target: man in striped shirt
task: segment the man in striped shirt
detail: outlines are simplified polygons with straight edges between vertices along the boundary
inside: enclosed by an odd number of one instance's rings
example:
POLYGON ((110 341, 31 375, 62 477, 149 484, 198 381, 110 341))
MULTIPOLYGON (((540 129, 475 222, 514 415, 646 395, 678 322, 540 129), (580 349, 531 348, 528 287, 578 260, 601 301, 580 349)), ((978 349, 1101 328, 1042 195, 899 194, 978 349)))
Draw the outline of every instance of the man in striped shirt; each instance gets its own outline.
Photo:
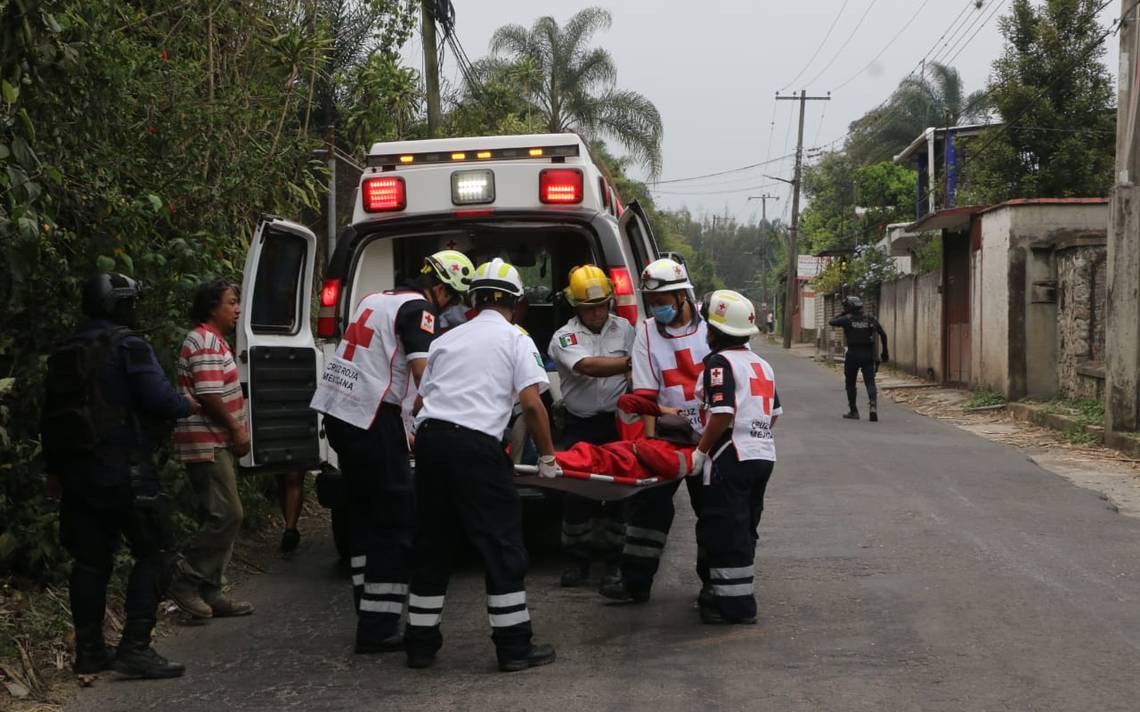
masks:
POLYGON ((238 288, 222 279, 200 285, 195 291, 191 313, 195 325, 182 344, 177 367, 179 388, 202 403, 202 413, 180 420, 175 432, 176 457, 185 465, 203 517, 200 529, 184 550, 184 558, 170 594, 179 609, 196 619, 247 615, 253 612, 252 604, 232 601, 223 594, 224 576, 243 517, 236 479, 237 460, 249 451, 250 440, 245 421, 244 401, 234 356, 224 337, 235 329, 240 311, 238 288))

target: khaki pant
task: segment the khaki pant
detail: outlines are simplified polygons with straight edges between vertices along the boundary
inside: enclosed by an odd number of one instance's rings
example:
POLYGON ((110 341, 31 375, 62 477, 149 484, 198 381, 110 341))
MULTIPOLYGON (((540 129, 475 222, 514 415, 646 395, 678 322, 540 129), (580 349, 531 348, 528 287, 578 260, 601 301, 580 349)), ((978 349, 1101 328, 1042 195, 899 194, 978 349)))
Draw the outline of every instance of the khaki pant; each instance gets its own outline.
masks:
POLYGON ((197 498, 201 519, 200 529, 183 549, 184 561, 181 567, 180 577, 187 583, 196 584, 207 601, 220 595, 224 580, 224 573, 232 556, 233 546, 240 529, 244 514, 237 488, 235 455, 228 449, 216 449, 214 461, 187 464, 187 473, 197 498))

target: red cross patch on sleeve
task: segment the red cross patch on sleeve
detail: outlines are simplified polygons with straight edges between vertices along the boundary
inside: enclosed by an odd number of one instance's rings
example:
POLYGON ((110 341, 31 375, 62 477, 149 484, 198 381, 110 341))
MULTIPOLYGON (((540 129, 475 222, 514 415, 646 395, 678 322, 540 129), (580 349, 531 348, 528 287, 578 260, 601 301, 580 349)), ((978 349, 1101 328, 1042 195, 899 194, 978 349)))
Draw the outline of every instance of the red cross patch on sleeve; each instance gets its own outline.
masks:
POLYGON ((724 379, 723 368, 718 367, 710 369, 710 386, 722 386, 724 383, 724 379))
POLYGON ((434 334, 435 330, 435 316, 430 312, 425 310, 422 313, 420 329, 430 334, 434 334))

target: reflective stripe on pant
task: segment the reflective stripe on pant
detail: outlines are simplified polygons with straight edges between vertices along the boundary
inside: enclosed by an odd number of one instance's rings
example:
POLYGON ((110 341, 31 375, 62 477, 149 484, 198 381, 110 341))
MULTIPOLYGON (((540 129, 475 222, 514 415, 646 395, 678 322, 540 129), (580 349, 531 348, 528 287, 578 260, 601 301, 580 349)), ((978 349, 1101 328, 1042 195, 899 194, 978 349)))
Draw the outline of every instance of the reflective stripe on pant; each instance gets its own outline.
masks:
POLYGON ((414 491, 404 431, 399 408, 390 404, 383 404, 371 429, 364 430, 330 417, 325 421, 330 443, 337 452, 341 469, 345 476, 348 494, 347 501, 350 529, 350 559, 355 607, 358 615, 357 642, 377 642, 396 634, 407 595, 415 516, 414 491))
MULTIPOLYGON (((652 488, 633 496, 628 503, 626 534, 622 555, 622 573, 627 589, 633 592, 648 593, 659 565, 675 513, 673 498, 680 486, 680 481, 652 488)), ((684 478, 693 510, 699 517, 702 495, 700 477, 684 478)), ((702 568, 698 563, 698 571, 704 580, 702 568)))
MULTIPOLYGON (((588 562, 596 551, 608 562, 617 563, 620 559, 625 532, 624 506, 621 502, 604 503, 568 494, 563 498, 562 543, 563 551, 571 561, 588 562)), ((598 445, 610 443, 619 439, 615 412, 608 412, 585 418, 566 413, 562 449, 566 449, 580 442, 598 445)))
POLYGON ((734 447, 729 446, 714 462, 711 484, 704 488, 701 513, 697 525, 698 544, 706 557, 709 579, 720 614, 728 621, 754 617, 757 610, 754 588, 753 566, 758 525, 762 514, 764 494, 775 463, 765 460, 738 461, 734 447))
POLYGON ((520 504, 513 482, 513 467, 499 443, 485 434, 430 420, 419 428, 416 439, 416 489, 419 514, 409 601, 409 619, 405 634, 408 649, 420 655, 432 655, 443 645, 440 624, 452 563, 452 551, 465 535, 484 561, 488 617, 499 658, 516 658, 530 652, 532 632, 524 585, 528 561, 523 541, 520 504))
POLYGON ((868 347, 850 347, 845 356, 844 370, 846 391, 850 409, 855 410, 857 398, 857 378, 860 371, 862 372, 870 403, 874 404, 877 400, 877 388, 875 382, 875 374, 876 366, 873 351, 868 347))

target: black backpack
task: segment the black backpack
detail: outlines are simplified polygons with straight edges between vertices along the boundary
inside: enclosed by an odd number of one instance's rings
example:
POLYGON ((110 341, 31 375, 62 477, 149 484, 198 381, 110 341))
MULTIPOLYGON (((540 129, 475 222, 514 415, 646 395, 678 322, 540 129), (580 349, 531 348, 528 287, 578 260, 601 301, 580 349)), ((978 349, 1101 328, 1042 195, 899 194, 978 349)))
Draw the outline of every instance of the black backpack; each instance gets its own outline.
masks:
POLYGON ((127 421, 125 408, 110 405, 103 396, 100 374, 111 352, 121 340, 134 332, 125 327, 117 326, 98 333, 93 338, 89 335, 73 335, 50 355, 47 362, 46 397, 40 427, 43 449, 53 459, 68 459, 90 458, 97 455, 110 429, 127 421))

